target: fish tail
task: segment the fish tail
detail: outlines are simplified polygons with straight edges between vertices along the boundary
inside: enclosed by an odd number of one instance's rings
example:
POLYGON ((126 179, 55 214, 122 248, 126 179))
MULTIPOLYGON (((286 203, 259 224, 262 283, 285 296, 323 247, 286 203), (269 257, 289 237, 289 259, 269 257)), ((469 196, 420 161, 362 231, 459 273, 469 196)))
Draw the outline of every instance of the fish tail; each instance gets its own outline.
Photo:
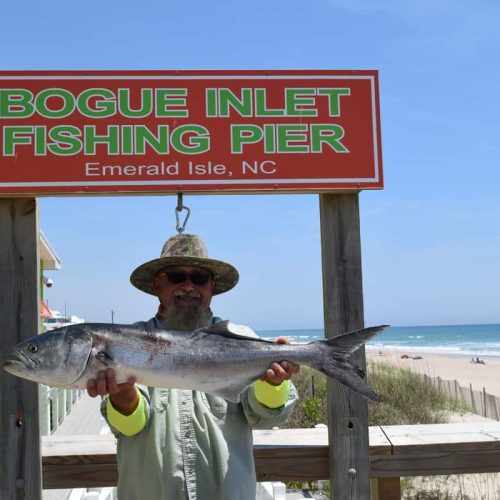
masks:
POLYGON ((319 355, 311 366, 332 378, 337 380, 354 391, 369 399, 376 401, 381 401, 381 399, 367 383, 365 379, 366 373, 361 367, 354 366, 350 361, 350 356, 365 343, 385 329, 389 325, 380 325, 351 332, 328 339, 313 342, 309 345, 314 346, 318 349, 319 355))

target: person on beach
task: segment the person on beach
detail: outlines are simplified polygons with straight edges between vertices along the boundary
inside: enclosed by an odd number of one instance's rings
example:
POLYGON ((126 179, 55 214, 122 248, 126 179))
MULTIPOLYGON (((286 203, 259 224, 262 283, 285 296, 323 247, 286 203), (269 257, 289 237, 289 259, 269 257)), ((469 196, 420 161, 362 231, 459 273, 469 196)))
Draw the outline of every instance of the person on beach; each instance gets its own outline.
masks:
MULTIPOLYGON (((240 403, 233 403, 212 395, 190 390, 162 389, 140 386, 132 377, 125 383, 117 384, 113 370, 109 368, 88 382, 87 390, 90 397, 103 396, 101 412, 118 440, 117 455, 119 476, 118 481, 118 499, 123 500, 235 500, 255 500, 256 480, 253 455, 252 428, 268 428, 283 425, 298 400, 296 390, 290 380, 300 367, 288 362, 272 363, 262 378, 240 393, 240 403)), ((145 263, 133 271, 130 278, 133 285, 141 291, 157 296, 160 302, 157 314, 149 321, 136 323, 147 329, 167 329, 190 331, 222 321, 213 315, 210 306, 213 295, 224 293, 233 288, 238 280, 238 271, 228 263, 208 258, 206 248, 202 240, 196 235, 180 234, 167 239, 159 258, 145 263)), ((232 333, 247 336, 257 335, 247 326, 230 324, 232 333)), ((287 339, 280 337, 276 342, 287 343, 287 339)))

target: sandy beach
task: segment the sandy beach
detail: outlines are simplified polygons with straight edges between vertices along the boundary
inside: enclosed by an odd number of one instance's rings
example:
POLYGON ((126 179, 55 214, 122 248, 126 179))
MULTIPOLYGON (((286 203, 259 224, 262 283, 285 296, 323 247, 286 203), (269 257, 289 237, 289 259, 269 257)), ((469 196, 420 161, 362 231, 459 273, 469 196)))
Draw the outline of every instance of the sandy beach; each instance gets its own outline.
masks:
POLYGON ((440 377, 447 380, 457 380, 462 387, 469 387, 471 383, 474 390, 482 391, 484 387, 488 393, 500 397, 500 360, 494 359, 484 359, 485 364, 477 364, 471 363, 471 358, 457 356, 435 355, 415 352, 407 353, 410 357, 409 359, 400 358, 405 352, 383 351, 380 355, 378 351, 366 350, 367 359, 375 361, 387 362, 403 368, 409 369, 413 371, 426 374, 432 377, 440 377), (421 357, 421 359, 411 359, 415 356, 421 357))
MULTIPOLYGON (((500 359, 484 359, 485 364, 472 364, 470 358, 458 356, 434 355, 424 352, 406 352, 382 351, 382 355, 376 351, 368 349, 366 353, 368 360, 388 363, 433 377, 440 377, 446 380, 457 380, 462 387, 469 387, 472 383, 472 388, 477 391, 481 391, 484 387, 488 393, 500 397, 500 359), (409 358, 400 358, 404 354, 408 354, 409 358), (412 359, 413 355, 422 359, 412 359)), ((489 473, 452 476, 430 476, 418 478, 411 478, 409 485, 408 498, 414 498, 412 495, 422 491, 431 491, 437 494, 446 490, 450 495, 445 498, 463 498, 492 500, 500 498, 500 474, 489 473)), ((472 413, 460 414, 450 414, 450 422, 476 422, 488 419, 472 413)), ((438 498, 436 495, 428 498, 438 498)))

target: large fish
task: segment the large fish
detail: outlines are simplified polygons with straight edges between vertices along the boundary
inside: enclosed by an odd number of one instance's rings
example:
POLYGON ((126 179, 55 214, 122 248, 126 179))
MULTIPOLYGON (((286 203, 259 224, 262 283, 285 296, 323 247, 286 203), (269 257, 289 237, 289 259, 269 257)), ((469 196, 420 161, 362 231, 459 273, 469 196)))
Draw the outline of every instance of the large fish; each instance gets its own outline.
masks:
POLYGON ((54 387, 85 389, 87 380, 96 377, 98 371, 111 367, 115 370, 117 381, 122 382, 133 376, 142 384, 154 387, 192 389, 216 395, 230 401, 237 402, 240 394, 245 388, 263 375, 272 362, 286 360, 299 365, 307 365, 328 375, 365 397, 376 401, 380 399, 364 380, 364 372, 349 362, 350 355, 387 326, 380 326, 368 328, 341 335, 331 339, 314 341, 308 344, 280 344, 270 341, 230 333, 230 322, 222 322, 212 326, 193 331, 147 330, 135 325, 99 324, 85 323, 63 327, 28 339, 13 347, 3 365, 4 369, 17 376, 54 387))

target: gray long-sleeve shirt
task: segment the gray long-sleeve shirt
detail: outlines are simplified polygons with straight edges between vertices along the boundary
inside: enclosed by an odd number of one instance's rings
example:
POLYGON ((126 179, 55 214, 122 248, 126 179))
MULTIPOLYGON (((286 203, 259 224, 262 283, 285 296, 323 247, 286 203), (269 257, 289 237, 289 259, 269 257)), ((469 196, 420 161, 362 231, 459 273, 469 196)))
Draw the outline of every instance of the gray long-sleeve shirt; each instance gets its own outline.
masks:
MULTIPOLYGON (((289 399, 282 408, 270 409, 258 402, 255 397, 253 384, 241 394, 239 403, 229 402, 219 397, 196 391, 139 387, 144 397, 147 423, 144 429, 136 435, 127 437, 112 429, 118 437, 118 499, 124 500, 254 500, 256 485, 253 451, 252 428, 268 428, 281 425, 286 421, 297 400, 296 389, 290 384, 289 399)), ((233 332, 241 335, 256 336, 250 328, 233 324, 233 332)), ((159 318, 154 318, 143 324, 146 329, 162 328, 159 318)), ((102 404, 102 411, 106 419, 106 405, 102 404)))

